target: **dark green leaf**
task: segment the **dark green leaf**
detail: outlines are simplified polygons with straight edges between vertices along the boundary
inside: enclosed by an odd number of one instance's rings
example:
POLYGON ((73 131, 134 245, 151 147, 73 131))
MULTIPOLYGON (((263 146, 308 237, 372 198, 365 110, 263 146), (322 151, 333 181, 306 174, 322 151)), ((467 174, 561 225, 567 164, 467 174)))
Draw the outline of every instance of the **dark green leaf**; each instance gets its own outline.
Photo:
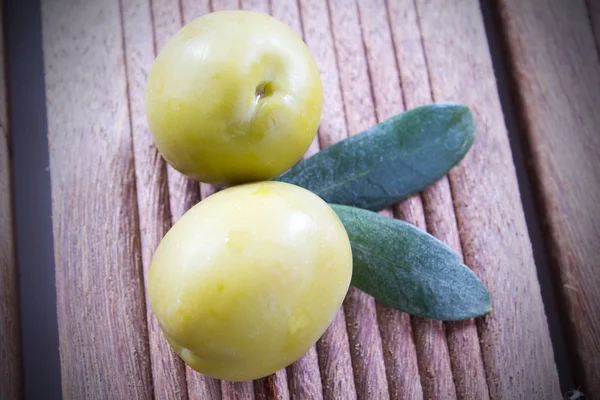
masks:
POLYGON ((353 256, 353 268, 352 285, 375 297, 378 301, 391 307, 411 314, 438 320, 462 320, 483 315, 491 311, 489 291, 470 269, 461 262, 459 256, 449 247, 431 235, 408 223, 381 215, 374 212, 342 205, 331 205, 343 223, 350 238, 353 256))
POLYGON ((372 210, 379 210, 424 189, 443 176, 464 157, 474 140, 475 124, 471 111, 464 105, 441 103, 419 107, 393 117, 361 133, 343 140, 300 162, 277 179, 303 187, 315 193, 330 203, 350 205, 372 210))

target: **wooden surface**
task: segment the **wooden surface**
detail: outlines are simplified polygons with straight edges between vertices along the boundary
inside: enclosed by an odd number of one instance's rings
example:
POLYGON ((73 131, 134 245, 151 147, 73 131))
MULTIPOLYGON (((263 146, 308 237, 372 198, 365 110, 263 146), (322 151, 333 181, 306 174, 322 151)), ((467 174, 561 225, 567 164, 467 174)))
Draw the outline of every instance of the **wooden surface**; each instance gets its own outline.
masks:
MULTIPOLYGON (((42 9, 59 333, 64 398, 191 399, 502 399, 506 398, 557 399, 562 397, 539 286, 479 3, 474 0, 441 3, 430 0, 240 0, 42 0, 42 9), (155 248, 168 229, 186 210, 219 189, 189 180, 165 164, 153 145, 142 102, 145 83, 152 60, 170 36, 186 23, 207 12, 234 7, 268 12, 286 22, 302 36, 315 58, 322 77, 325 103, 318 135, 308 155, 404 110, 435 101, 457 101, 471 106, 479 126, 475 144, 463 162, 433 186, 382 213, 408 221, 440 238, 459 252, 491 291, 493 313, 482 319, 445 323, 418 318, 384 307, 360 291, 352 288, 334 321, 314 347, 301 360, 265 379, 241 383, 221 382, 202 376, 183 364, 166 343, 144 296, 146 274, 155 248)), ((522 107, 533 168, 554 261, 586 390, 596 388, 599 355, 598 332, 598 260, 598 165, 593 156, 599 147, 598 118, 592 106, 600 100, 598 54, 589 18, 584 26, 576 25, 586 10, 583 1, 563 13, 557 0, 548 7, 505 0, 500 5, 522 107), (555 32, 553 36, 541 29, 552 21, 555 32)), ((1 249, 0 281, 16 301, 13 245, 4 239, 1 249)), ((8 191, 2 190, 0 230, 11 233, 8 191)), ((19 335, 13 328, 13 337, 0 336, 0 357, 10 348, 18 365, 18 348, 5 345, 19 335)), ((0 163, 7 161, 7 134, 2 136, 0 163)), ((8 184, 8 168, 1 167, 0 185, 8 184)), ((0 384, 19 381, 7 378, 0 364, 0 384)), ((18 309, 14 303, 1 311, 18 309)))
MULTIPOLYGON (((418 359, 424 395, 429 398, 455 398, 464 399, 471 398, 484 399, 488 398, 488 391, 477 331, 474 320, 442 324, 438 322, 425 320, 415 317, 412 322, 415 327, 415 339, 420 350, 418 359)), ((409 109, 433 102, 430 86, 426 57, 421 41, 420 26, 416 8, 407 2, 393 2, 388 9, 400 80, 402 84, 405 107, 409 109)), ((422 193, 421 200, 417 195, 405 202, 396 209, 397 216, 425 229, 461 253, 461 248, 448 179, 444 177, 422 193)), ((385 93, 386 80, 382 78, 376 92, 385 93)), ((373 54, 371 65, 377 65, 376 60, 384 55, 373 54)), ((382 99, 377 104, 385 104, 390 102, 382 99)), ((377 72, 373 76, 383 75, 377 72)))
MULTIPOLYGON (((600 101, 600 61, 592 28, 587 22, 588 10, 584 1, 564 2, 559 0, 527 2, 504 0, 498 3, 511 60, 531 166, 538 198, 539 209, 546 232, 547 243, 565 320, 568 324, 569 342, 576 357, 576 379, 589 398, 600 398, 600 131, 600 116, 596 106, 600 101)), ((598 1, 590 0, 591 15, 598 35, 598 1)))
POLYGON ((417 1, 417 7, 430 77, 433 96, 436 101, 455 100, 469 105, 475 113, 479 128, 475 144, 462 162, 449 175, 465 262, 479 275, 491 293, 493 312, 478 322, 484 364, 491 398, 561 398, 552 348, 533 257, 519 195, 515 172, 496 87, 481 14, 477 2, 460 2, 460 6, 441 7, 426 1, 417 1))
MULTIPOLYGON (((133 148, 141 249, 142 261, 145 283, 154 250, 171 225, 169 205, 169 196, 165 163, 153 144, 152 138, 147 126, 143 98, 149 68, 155 56, 153 28, 151 20, 151 11, 149 3, 145 1, 128 1, 123 3, 122 10, 125 58, 133 148)), ((162 399, 185 399, 187 395, 184 364, 166 342, 158 324, 146 300, 146 309, 153 383, 155 396, 162 399)))
POLYGON ((120 9, 119 1, 61 1, 45 0, 42 5, 52 200, 56 273, 57 304, 63 396, 68 399, 125 398, 129 399, 150 398, 153 392, 145 307, 133 153, 120 9))
POLYGON ((3 19, 3 1, 0 1, 0 399, 16 399, 21 398, 23 394, 21 341, 20 335, 18 287, 18 274, 15 256, 14 228, 12 210, 11 192, 10 159, 9 155, 10 143, 10 125, 8 120, 5 57, 3 19))

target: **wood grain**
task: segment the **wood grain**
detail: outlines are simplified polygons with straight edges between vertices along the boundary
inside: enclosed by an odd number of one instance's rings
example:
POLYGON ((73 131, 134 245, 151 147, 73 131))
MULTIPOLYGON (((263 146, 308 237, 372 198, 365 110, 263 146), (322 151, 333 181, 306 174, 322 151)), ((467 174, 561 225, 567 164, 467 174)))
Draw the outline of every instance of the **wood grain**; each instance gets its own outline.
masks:
POLYGON ((290 399, 290 391, 289 393, 286 369, 282 369, 273 374, 265 378, 254 381, 255 398, 258 400, 265 400, 274 399, 279 400, 290 399))
POLYGON ((298 6, 298 2, 295 0, 275 0, 270 3, 271 11, 271 15, 276 18, 280 20, 289 26, 297 33, 300 38, 303 38, 304 36, 300 14, 298 6))
POLYGON ((118 1, 99 2, 66 1, 42 1, 43 43, 45 69, 56 275, 57 305, 63 394, 64 398, 87 399, 113 398, 146 399, 152 397, 152 388, 137 215, 134 166, 126 89, 122 33, 118 1))
POLYGON ((18 288, 18 272, 15 254, 14 232, 11 195, 12 191, 10 171, 10 134, 7 105, 7 89, 5 67, 3 1, 0 1, 0 233, 0 295, 0 399, 19 399, 23 397, 22 359, 21 348, 18 288))
MULTIPOLYGON (((413 330, 413 337, 417 351, 417 358, 424 398, 429 399, 443 398, 448 399, 457 399, 456 390, 454 385, 447 343, 443 323, 439 321, 422 318, 415 316, 410 316, 413 330)), ((421 196, 413 196, 395 207, 395 216, 412 224, 426 231, 426 225, 421 196)))
POLYGON ((221 385, 222 395, 223 399, 234 400, 254 400, 255 398, 253 383, 252 381, 244 382, 237 382, 221 381, 221 385))
MULTIPOLYGON (((328 6, 326 2, 321 0, 300 0, 299 5, 304 32, 304 38, 318 66, 323 86, 324 105, 319 128, 319 143, 321 148, 325 148, 341 138, 347 136, 347 132, 337 68, 337 61, 330 26, 328 6)), ((356 392, 346 324, 346 317, 342 307, 338 312, 328 329, 317 343, 317 347, 324 399, 356 399, 356 392)))
MULTIPOLYGON (((563 315, 568 324, 571 338, 570 343, 576 359, 576 383, 583 385, 582 391, 590 398, 600 398, 600 273, 600 170, 600 117, 596 105, 600 100, 600 61, 584 2, 534 1, 523 3, 512 1, 502 1, 498 4, 510 58, 510 63, 516 85, 527 147, 541 216, 547 235, 547 246, 563 309, 563 315)), ((597 2, 591 1, 590 6, 598 7, 597 2)))
MULTIPOLYGON (((145 287, 147 287, 148 272, 154 251, 170 227, 169 197, 165 164, 154 144, 147 122, 144 104, 144 95, 148 73, 155 56, 150 4, 147 0, 127 0, 122 3, 126 69, 128 81, 128 91, 136 177, 137 200, 145 287)), ((188 399, 184 364, 168 344, 163 335, 146 296, 146 306, 154 396, 163 399, 188 399)))
POLYGON ((241 9, 248 11, 261 12, 271 14, 271 5, 269 0, 241 0, 241 9))
MULTIPOLYGON (((374 107, 361 32, 357 6, 340 0, 330 0, 331 26, 338 62, 338 67, 348 133, 352 135, 360 132, 376 123, 374 107)), ((351 286, 344 305, 358 399, 376 398, 381 399, 389 399, 389 392, 383 357, 381 338, 378 326, 375 302, 372 297, 351 286)), ((345 137, 337 136, 336 141, 345 137)))
POLYGON ((465 261, 483 281, 491 293, 493 312, 478 322, 490 395, 491 399, 510 398, 561 398, 551 343, 534 262, 520 199, 514 167, 497 91, 479 3, 475 1, 466 1, 452 4, 418 0, 416 4, 426 57, 428 64, 434 101, 460 101, 471 107, 475 114, 479 129, 475 143, 465 158, 449 175, 465 261))
POLYGON ((220 11, 225 10, 240 9, 241 5, 240 0, 210 0, 211 2, 211 7, 212 11, 220 11))
MULTIPOLYGON (((431 322, 434 326, 429 330, 432 339, 424 343, 425 348, 419 347, 419 359, 422 380, 426 397, 444 397, 445 392, 450 397, 455 389, 458 399, 488 399, 489 395, 476 325, 474 320, 458 322, 449 322, 445 324, 447 344, 447 349, 441 338, 442 328, 439 323, 431 322), (449 354, 451 368, 449 372, 447 360, 449 354), (427 370, 436 372, 433 376, 427 370)), ((414 2, 388 1, 388 15, 394 43, 394 48, 401 80, 406 108, 410 109, 432 102, 428 73, 414 2)), ((415 203, 406 210, 398 210, 401 214, 408 215, 412 214, 411 209, 424 208, 426 225, 429 232, 462 254, 448 177, 444 177, 422 192, 422 204, 415 203)), ((417 338, 422 338, 427 331, 415 334, 417 338)), ((419 226, 424 222, 413 219, 413 223, 419 226)), ((373 76, 381 75, 375 72, 373 76)))
MULTIPOLYGON (((478 334, 477 327, 475 320, 469 320, 445 323, 446 334, 454 384, 458 399, 489 399, 489 393, 478 334)), ((452 196, 448 179, 444 178, 428 188, 422 194, 426 220, 429 232, 450 246, 462 257, 462 250, 452 202, 452 196)))
MULTIPOLYGON (((430 1, 308 0, 124 0, 94 4, 79 0, 43 1, 43 14, 61 358, 64 398, 104 398, 281 399, 560 398, 557 376, 534 265, 478 3, 474 0, 445 5, 430 1), (462 101, 474 109, 479 127, 476 144, 465 160, 444 179, 393 208, 394 215, 429 231, 461 253, 492 292, 493 313, 486 318, 446 324, 407 315, 380 305, 358 289, 351 289, 340 312, 318 343, 301 360, 269 377, 252 382, 218 382, 187 368, 166 344, 144 299, 144 279, 153 251, 171 224, 192 206, 218 189, 186 178, 166 165, 152 144, 143 107, 145 80, 154 55, 182 24, 212 10, 239 8, 268 12, 286 22, 305 39, 318 64, 324 87, 325 104, 318 136, 307 155, 403 110, 436 100, 462 101)), ((592 156, 598 151, 597 118, 589 106, 599 95, 598 53, 583 51, 594 47, 591 29, 569 25, 583 15, 584 2, 560 14, 557 0, 548 9, 538 10, 536 4, 523 5, 503 0, 500 9, 511 34, 507 36, 526 118, 527 136, 541 199, 556 267, 571 323, 587 393, 597 382, 590 377, 597 371, 599 326, 594 306, 599 304, 597 276, 591 275, 598 252, 598 164, 592 156), (571 22, 558 22, 559 36, 543 35, 539 24, 562 17, 571 22), (551 113, 563 107, 566 115, 551 113), (543 52, 533 46, 543 42, 543 52), (541 22, 528 17, 542 15, 541 22)), ((2 275, 15 262, 11 244, 1 249, 0 282, 11 282, 2 275)), ((2 198, 0 220, 3 231, 12 233, 9 202, 2 198)), ((8 162, 6 132, 0 147, 0 162, 8 162)), ((7 126, 2 102, 1 128, 7 126)), ((0 174, 0 185, 10 182, 0 174)))
POLYGON ((287 368, 288 381, 290 396, 292 400, 307 399, 312 399, 319 400, 323 398, 323 387, 320 374, 319 363, 316 346, 312 346, 304 356, 287 368))
MULTIPOLYGON (((418 370, 415 364, 406 370, 414 374, 413 376, 399 370, 394 359, 388 361, 388 376, 397 381, 390 385, 392 397, 413 398, 423 396, 427 398, 455 398, 455 391, 443 324, 439 321, 433 321, 420 318, 399 315, 392 319, 380 318, 380 326, 387 324, 391 321, 398 322, 403 329, 409 329, 409 321, 412 321, 412 331, 417 352, 416 354, 405 354, 403 358, 418 361, 418 370)), ((404 109, 398 73, 398 61, 394 56, 395 52, 390 31, 389 18, 384 1, 358 1, 362 27, 378 121, 383 121, 404 109)), ((395 207, 394 212, 395 216, 426 230, 422 201, 419 195, 414 195, 395 207)), ((391 346, 396 347, 400 350, 407 350, 411 347, 385 340, 391 346)), ((380 305, 379 310, 386 316, 397 312, 380 305)), ((382 332, 392 332, 399 327, 382 327, 382 332)), ((398 29, 404 29, 405 20, 397 25, 398 29)), ((410 338, 409 332, 402 332, 401 337, 410 338)), ((414 96, 409 92, 404 97, 414 96)), ((409 2, 403 2, 405 7, 409 2)))

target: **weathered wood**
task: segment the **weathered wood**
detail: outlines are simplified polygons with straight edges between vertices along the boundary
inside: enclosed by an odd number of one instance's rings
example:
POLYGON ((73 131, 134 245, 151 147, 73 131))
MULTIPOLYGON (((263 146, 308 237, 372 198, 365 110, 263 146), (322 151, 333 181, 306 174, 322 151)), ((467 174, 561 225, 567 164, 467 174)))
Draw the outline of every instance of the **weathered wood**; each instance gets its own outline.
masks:
MULTIPOLYGON (((459 322, 450 322, 445 324, 448 351, 452 368, 449 372, 445 344, 437 345, 441 340, 441 327, 439 323, 432 322, 430 347, 425 344, 429 351, 420 347, 419 353, 425 397, 438 397, 442 394, 455 392, 459 399, 488 399, 489 395, 476 325, 474 320, 459 322), (432 368, 439 359, 440 368, 432 368), (435 370, 435 375, 427 374, 427 370, 435 370), (431 395, 438 392, 438 396, 431 395)), ((409 109, 432 102, 426 61, 421 41, 421 36, 414 2, 388 1, 389 20, 394 42, 394 48, 404 96, 405 107, 409 109)), ((422 192, 422 205, 415 203, 413 207, 423 206, 428 231, 462 254, 448 179, 444 177, 422 192)), ((410 210, 400 210, 404 215, 409 215, 410 210)), ((372 74, 377 77, 380 72, 372 74)), ((423 334, 416 333, 417 338, 423 334)))
MULTIPOLYGON (((347 136, 344 113, 335 52, 330 26, 328 7, 326 1, 316 0, 300 0, 299 4, 301 20, 303 24, 304 38, 318 66, 323 86, 324 105, 319 128, 319 139, 320 147, 324 148, 343 137, 347 136)), ((317 347, 324 399, 356 399, 356 394, 344 310, 340 309, 328 329, 317 343, 317 347)))
POLYGON ((227 10, 240 9, 241 5, 240 0, 210 0, 210 3, 212 11, 218 11, 227 10))
POLYGON ((316 346, 312 346, 304 356, 287 368, 290 397, 292 400, 311 399, 319 400, 323 398, 323 387, 319 367, 319 363, 316 346))
MULTIPOLYGON (((376 120, 366 61, 357 8, 356 4, 345 3, 341 0, 330 0, 331 26, 338 62, 338 67, 348 134, 355 134, 375 124, 376 120)), ((352 287, 349 291, 344 306, 352 358, 357 395, 359 399, 377 398, 382 399, 390 398, 383 356, 381 338, 378 326, 375 302, 373 298, 360 290, 352 287)), ((336 136, 335 141, 342 140, 344 136, 336 136)))
POLYGON ((300 38, 304 37, 301 19, 298 6, 298 2, 295 0, 276 0, 271 2, 271 15, 276 18, 280 20, 289 26, 297 33, 300 38))
POLYGON ((551 343, 531 248, 519 195, 515 171, 496 86, 481 13, 477 1, 466 1, 450 4, 418 0, 417 8, 434 101, 452 100, 464 103, 473 108, 479 127, 475 143, 463 161, 449 174, 465 260, 488 287, 492 298, 493 312, 478 321, 481 335, 483 356, 491 398, 561 398, 551 343))
MULTIPOLYGON (((117 398, 219 398, 230 399, 447 398, 560 397, 551 348, 506 135, 477 2, 446 5, 423 1, 414 2, 358 0, 350 3, 340 0, 320 1, 212 0, 122 0, 123 33, 120 25, 118 2, 71 6, 67 13, 47 0, 44 4, 44 46, 46 61, 59 319, 64 392, 67 398, 111 396, 117 398), (176 221, 187 209, 217 189, 186 178, 165 164, 151 142, 142 105, 146 75, 154 54, 181 25, 211 10, 242 8, 270 12, 304 35, 319 67, 324 85, 325 103, 319 135, 307 155, 406 108, 441 100, 463 101, 474 109, 481 129, 471 154, 446 178, 394 208, 395 216, 428 230, 460 252, 464 248, 466 261, 491 289, 494 313, 478 321, 483 345, 482 355, 475 321, 444 324, 410 316, 376 304, 370 296, 352 288, 344 306, 320 341, 301 360, 265 379, 241 383, 221 382, 202 376, 184 365, 165 343, 143 297, 142 271, 147 270, 153 251, 172 221, 176 221), (93 143, 83 134, 91 128, 93 143), (122 347, 122 337, 128 337, 128 347, 122 347), (120 51, 123 34, 126 53, 120 51), (90 91, 99 80, 104 84, 90 91)), ((541 122, 555 105, 587 92, 580 85, 565 94, 556 88, 538 92, 528 47, 539 32, 521 28, 527 40, 512 43, 523 59, 518 82, 531 121, 526 121, 536 171, 552 170, 547 182, 538 183, 546 214, 555 206, 587 232, 598 233, 598 226, 582 223, 574 207, 597 211, 597 190, 584 197, 557 198, 556 188, 578 170, 593 165, 593 159, 572 160, 563 174, 565 159, 542 149, 568 147, 574 155, 583 150, 557 136, 561 132, 578 132, 573 120, 553 122, 553 136, 541 137, 550 127, 541 122)), ((584 266, 574 270, 592 271, 594 264, 588 257, 598 250, 568 228, 564 219, 547 222, 557 251, 557 265, 584 266)), ((565 295, 577 300, 578 314, 593 311, 590 298, 568 292, 570 283, 561 277, 565 295)), ((588 127, 599 126, 584 104, 569 110, 588 127)), ((597 185, 599 176, 588 173, 570 193, 579 193, 586 182, 597 185)), ((503 15, 519 27, 521 15, 503 15)), ((559 53, 557 66, 569 65, 559 53)), ((577 290, 586 290, 585 282, 577 281, 577 290)), ((583 135, 595 150, 598 142, 583 135)), ((592 276, 576 276, 597 284, 592 276)), ((588 333, 598 337, 596 324, 588 333)), ((591 339, 586 346, 599 346, 591 339)))
MULTIPOLYGON (((418 369, 414 366, 406 369, 416 375, 410 375, 393 368, 398 364, 393 360, 388 361, 388 377, 397 382, 390 383, 391 397, 414 398, 420 395, 421 385, 424 398, 455 398, 455 391, 443 324, 439 322, 414 317, 410 319, 402 316, 398 316, 393 320, 397 320, 404 329, 410 329, 407 322, 412 321, 412 328, 417 354, 404 354, 403 360, 418 361, 418 369)), ((398 62, 394 57, 395 51, 390 30, 389 18, 384 1, 358 1, 367 57, 369 64, 372 89, 378 121, 382 121, 403 110, 403 92, 400 88, 398 62)), ((411 197, 395 207, 395 216, 426 230, 422 201, 419 195, 411 197)), ((390 345, 405 351, 411 348, 385 340, 390 345)), ((381 311, 389 314, 395 312, 380 306, 381 311)), ((380 326, 391 323, 386 319, 380 319, 380 326)), ((395 28, 405 29, 403 20, 395 28)), ((385 331, 393 331, 400 327, 386 327, 385 331)), ((409 91, 404 97, 414 96, 409 91)), ((408 331, 401 335, 409 338, 408 331)), ((408 2, 404 2, 402 6, 407 7, 408 2)))
POLYGON ((12 212, 10 164, 10 132, 7 108, 7 90, 5 69, 3 1, 0 1, 0 233, 0 359, 0 399, 21 399, 23 395, 22 364, 18 290, 18 273, 15 255, 14 229, 12 212))
POLYGON ((265 378, 254 381, 255 398, 258 400, 266 400, 273 399, 279 400, 290 399, 290 393, 288 387, 287 374, 286 369, 282 369, 265 378))
POLYGON ((269 0, 241 0, 240 8, 244 10, 251 11, 266 13, 271 14, 271 5, 269 0))
MULTIPOLYGON (((454 384, 443 322, 422 318, 415 316, 411 316, 411 321, 413 332, 413 337, 417 351, 418 368, 423 391, 423 397, 427 399, 433 398, 456 399, 456 390, 454 384)), ((420 228, 426 231, 426 225, 421 197, 413 196, 395 207, 395 216, 420 228)))
POLYGON ((389 390, 391 399, 404 399, 408 400, 413 399, 418 400, 423 398, 423 393, 417 364, 416 353, 411 324, 409 315, 385 306, 381 304, 377 304, 377 312, 382 341, 383 353, 388 379, 389 390))
MULTIPOLYGON (((564 318, 568 324, 571 349, 575 354, 577 384, 583 384, 582 391, 590 398, 600 398, 600 273, 600 170, 600 116, 596 107, 600 99, 600 60, 584 1, 564 2, 556 0, 522 2, 503 0, 498 5, 516 87, 532 174, 542 220, 547 234, 546 242, 562 305, 564 318)), ((589 1, 593 19, 598 22, 598 1, 589 1)))
MULTIPOLYGON (((478 334, 477 327, 475 320, 469 320, 445 323, 447 341, 452 370, 452 375, 456 392, 458 399, 489 399, 489 393, 478 334)), ((425 190, 422 195, 426 221, 429 232, 450 246, 462 257, 462 250, 452 202, 452 196, 448 179, 445 177, 425 190)))
POLYGON ((126 88, 121 20, 118 1, 86 2, 67 0, 59 2, 47 0, 42 2, 43 45, 44 50, 56 275, 57 305, 63 394, 64 398, 82 399, 109 398, 146 399, 152 397, 152 388, 137 215, 134 166, 126 88))
MULTIPOLYGON (((144 95, 146 87, 146 78, 155 56, 150 3, 146 0, 127 0, 122 3, 125 54, 131 126, 133 139, 137 201, 139 216, 140 238, 145 287, 147 287, 148 272, 154 251, 170 227, 169 198, 165 164, 159 152, 153 144, 152 136, 148 128, 144 103, 144 95)), ((146 307, 152 371, 152 378, 155 396, 162 399, 187 399, 187 390, 184 364, 167 343, 151 308, 146 295, 146 307)))
POLYGON ((239 382, 221 381, 222 395, 223 399, 232 400, 254 400, 255 398, 253 383, 252 381, 244 382, 239 382))

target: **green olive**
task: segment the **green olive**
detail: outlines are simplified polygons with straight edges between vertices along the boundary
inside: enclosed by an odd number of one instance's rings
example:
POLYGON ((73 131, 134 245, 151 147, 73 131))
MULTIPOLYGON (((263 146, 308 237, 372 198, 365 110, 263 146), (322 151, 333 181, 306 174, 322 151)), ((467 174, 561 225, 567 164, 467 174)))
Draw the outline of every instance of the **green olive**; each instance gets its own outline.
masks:
POLYGON ((349 239, 341 222, 330 206, 313 193, 294 185, 278 182, 260 182, 228 188, 202 201, 187 212, 165 236, 155 253, 149 275, 148 292, 151 306, 169 343, 187 364, 202 374, 225 380, 240 381, 255 379, 271 374, 297 360, 316 342, 329 325, 340 307, 349 287, 352 271, 352 256, 349 239))
POLYGON ((156 58, 149 74, 145 98, 148 121, 157 147, 165 159, 177 170, 199 181, 228 186, 253 181, 268 180, 282 173, 301 159, 315 137, 321 114, 323 98, 321 81, 315 61, 301 38, 286 24, 266 14, 248 11, 230 10, 207 14, 189 23, 169 39, 156 58))

